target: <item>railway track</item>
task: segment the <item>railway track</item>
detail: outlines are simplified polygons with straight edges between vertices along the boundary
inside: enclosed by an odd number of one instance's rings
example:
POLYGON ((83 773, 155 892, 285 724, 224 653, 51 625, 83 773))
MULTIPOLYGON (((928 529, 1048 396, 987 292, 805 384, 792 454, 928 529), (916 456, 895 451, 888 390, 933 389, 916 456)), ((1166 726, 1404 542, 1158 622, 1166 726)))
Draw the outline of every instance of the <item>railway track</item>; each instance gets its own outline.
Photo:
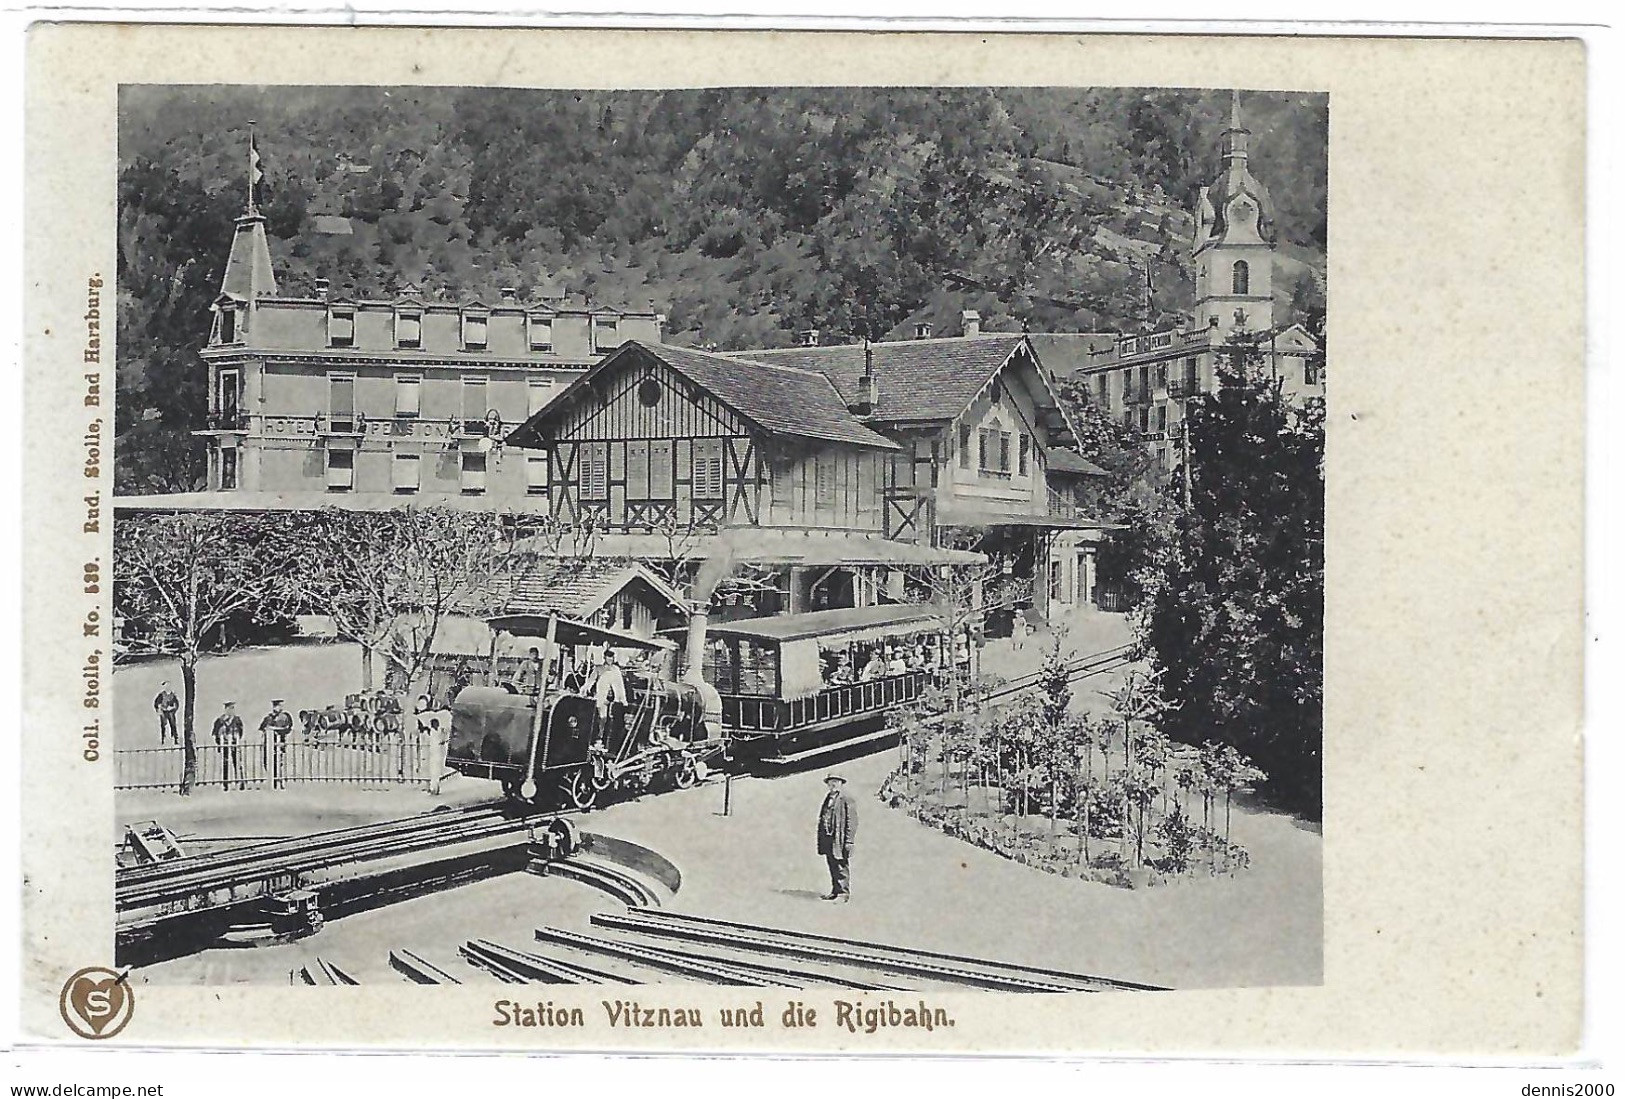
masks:
MULTIPOLYGON (((553 927, 535 928, 536 943, 525 950, 479 938, 465 942, 457 953, 471 966, 505 983, 637 985, 679 980, 732 987, 767 988, 835 988, 856 991, 892 992, 966 989, 1036 993, 1090 993, 1106 991, 1162 991, 1160 986, 1000 961, 643 908, 632 907, 623 914, 600 913, 591 917, 599 935, 553 927)), ((390 953, 390 967, 415 983, 448 984, 462 981, 407 950, 390 953)), ((321 958, 303 971, 310 984, 354 983, 354 979, 321 958)))
MULTIPOLYGON (((591 919, 597 927, 676 940, 675 949, 688 952, 694 944, 706 944, 759 955, 821 961, 892 980, 905 977, 946 986, 1022 992, 1095 992, 1113 990, 1157 991, 1158 986, 898 946, 707 918, 662 910, 632 909, 625 913, 597 913, 591 919)), ((886 988, 911 987, 891 984, 876 986, 886 988)))
POLYGON ((408 854, 427 849, 527 832, 534 822, 529 818, 516 818, 496 808, 441 814, 246 848, 225 858, 210 856, 159 864, 157 873, 149 872, 132 881, 121 871, 115 886, 116 909, 123 911, 163 905, 177 897, 207 895, 218 891, 231 894, 221 900, 231 902, 244 884, 293 877, 349 863, 408 854))
POLYGON ((295 856, 303 857, 329 849, 335 850, 380 843, 428 831, 440 831, 465 824, 473 825, 505 816, 500 809, 491 805, 430 813, 311 835, 288 837, 179 859, 120 868, 116 878, 118 890, 133 890, 152 881, 173 880, 180 874, 224 874, 236 869, 261 865, 280 858, 295 856))

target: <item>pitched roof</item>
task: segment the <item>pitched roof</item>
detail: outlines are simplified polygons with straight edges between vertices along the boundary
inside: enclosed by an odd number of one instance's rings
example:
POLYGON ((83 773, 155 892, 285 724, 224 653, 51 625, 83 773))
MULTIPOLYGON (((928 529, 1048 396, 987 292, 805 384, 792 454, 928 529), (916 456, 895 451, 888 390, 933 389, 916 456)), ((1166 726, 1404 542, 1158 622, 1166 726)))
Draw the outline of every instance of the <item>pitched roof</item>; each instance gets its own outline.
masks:
POLYGON ((645 345, 644 349, 706 389, 740 413, 770 432, 897 450, 897 444, 863 425, 848 409, 845 397, 825 374, 793 364, 748 362, 718 354, 674 347, 645 345))
POLYGON ((238 217, 222 283, 222 293, 245 301, 264 296, 275 296, 277 289, 265 228, 265 218, 256 212, 238 217))
POLYGON ((1107 471, 1073 451, 1060 448, 1051 448, 1046 454, 1049 471, 1055 473, 1091 476, 1110 476, 1107 471))
POLYGON ((768 433, 891 450, 899 449, 899 445, 870 429, 849 412, 847 405, 828 378, 816 371, 744 361, 713 353, 631 340, 576 381, 568 389, 507 438, 516 446, 535 446, 546 442, 541 423, 570 405, 576 395, 603 373, 620 368, 628 356, 644 356, 656 360, 683 376, 768 433))
POLYGON ((624 560, 534 555, 529 557, 502 575, 493 578, 492 586, 500 596, 500 604, 506 613, 558 613, 583 619, 596 612, 630 583, 641 580, 675 609, 683 606, 680 594, 642 565, 624 560))
MULTIPOLYGON (((873 417, 881 421, 938 420, 957 418, 1024 341, 1023 334, 1003 334, 874 343, 870 345, 879 398, 873 417)), ((865 348, 860 344, 733 352, 729 357, 820 372, 833 383, 845 403, 855 401, 865 366, 865 348)))

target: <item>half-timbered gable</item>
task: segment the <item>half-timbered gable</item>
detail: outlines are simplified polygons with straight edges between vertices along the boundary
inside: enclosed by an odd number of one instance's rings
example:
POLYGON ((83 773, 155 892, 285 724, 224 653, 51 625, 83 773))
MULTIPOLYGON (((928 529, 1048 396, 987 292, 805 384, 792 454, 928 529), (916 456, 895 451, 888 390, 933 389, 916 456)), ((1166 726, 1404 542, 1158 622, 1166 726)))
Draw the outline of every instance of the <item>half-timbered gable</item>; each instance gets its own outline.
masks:
POLYGON ((1046 451, 1076 444, 1075 433, 1029 341, 1021 334, 993 334, 958 338, 737 352, 734 358, 822 372, 868 425, 900 445, 884 466, 881 490, 882 530, 888 537, 929 542, 935 528, 969 509, 1039 514, 1047 509, 1046 451))
POLYGON ((595 368, 508 438, 512 446, 546 450, 553 509, 562 520, 612 530, 767 525, 879 530, 883 454, 897 447, 853 418, 828 380, 816 372, 743 363, 708 353, 631 342, 595 368))

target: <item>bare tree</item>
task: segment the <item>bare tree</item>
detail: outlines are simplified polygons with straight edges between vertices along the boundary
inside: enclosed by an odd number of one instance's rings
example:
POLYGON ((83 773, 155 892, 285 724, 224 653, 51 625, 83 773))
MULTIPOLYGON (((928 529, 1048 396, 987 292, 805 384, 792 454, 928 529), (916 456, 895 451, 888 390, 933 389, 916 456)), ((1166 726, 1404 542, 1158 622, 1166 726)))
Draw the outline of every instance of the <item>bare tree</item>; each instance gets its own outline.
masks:
MULTIPOLYGON (((974 563, 911 567, 905 571, 905 593, 912 601, 933 604, 941 610, 950 644, 963 633, 968 634, 992 611, 1011 608, 1031 595, 1031 581, 1006 576, 1003 561, 996 557, 974 563)), ((974 532, 957 532, 944 537, 944 548, 973 552, 981 537, 974 532)), ((956 712, 962 707, 964 690, 970 685, 959 674, 950 676, 950 708, 956 712)))
POLYGON ((427 666, 439 627, 449 613, 461 610, 476 612, 488 609, 506 563, 514 559, 516 539, 525 530, 496 513, 407 506, 386 511, 364 512, 332 508, 302 516, 296 527, 287 533, 289 565, 278 578, 278 593, 288 609, 330 617, 336 633, 361 647, 363 688, 371 690, 375 682, 374 659, 381 655, 408 684, 416 684, 427 666))
POLYGON ((183 690, 183 770, 180 792, 189 795, 196 780, 196 668, 204 647, 231 616, 265 610, 279 566, 277 559, 278 533, 288 522, 282 515, 215 512, 122 515, 115 524, 114 580, 121 615, 138 625, 136 648, 179 657, 183 690))

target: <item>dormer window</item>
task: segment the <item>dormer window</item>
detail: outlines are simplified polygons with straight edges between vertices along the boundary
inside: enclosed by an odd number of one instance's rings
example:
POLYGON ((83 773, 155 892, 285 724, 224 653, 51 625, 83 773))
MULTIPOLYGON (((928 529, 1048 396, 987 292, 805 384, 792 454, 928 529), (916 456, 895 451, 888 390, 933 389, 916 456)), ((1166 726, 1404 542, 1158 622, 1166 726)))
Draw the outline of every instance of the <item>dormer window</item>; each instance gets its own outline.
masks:
POLYGON ((237 339, 237 310, 233 307, 221 308, 219 319, 219 343, 234 343, 237 339))
POLYGON ((355 320, 353 307, 330 307, 328 315, 329 344, 333 347, 352 347, 354 343, 355 320))
POLYGON ((485 350, 488 346, 488 315, 484 313, 471 313, 463 314, 463 343, 466 350, 485 350))
POLYGON ((422 347, 422 312, 417 309, 401 309, 396 311, 395 324, 395 335, 397 347, 405 349, 417 349, 422 347))
POLYGON ((553 347, 552 324, 551 316, 544 314, 530 314, 528 319, 529 335, 529 349, 534 352, 551 352, 553 347))
POLYGON ((618 325, 618 318, 611 316, 595 316, 592 321, 593 351, 608 351, 619 344, 618 325))

